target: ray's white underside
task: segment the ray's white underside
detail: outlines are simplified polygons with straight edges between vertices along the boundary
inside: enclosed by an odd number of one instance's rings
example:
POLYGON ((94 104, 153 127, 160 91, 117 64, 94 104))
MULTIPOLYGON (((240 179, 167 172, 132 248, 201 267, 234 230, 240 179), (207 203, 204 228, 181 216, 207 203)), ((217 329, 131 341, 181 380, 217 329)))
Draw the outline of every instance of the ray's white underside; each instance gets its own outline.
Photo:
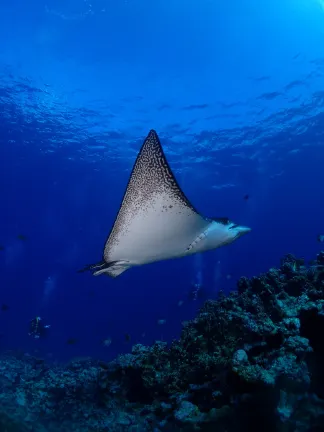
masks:
POLYGON ((167 193, 158 193, 152 197, 148 206, 133 213, 128 211, 128 214, 133 214, 130 220, 125 223, 125 230, 120 232, 118 238, 118 244, 112 248, 109 257, 109 261, 115 261, 124 260, 129 261, 130 265, 142 265, 148 263, 182 256, 186 254, 189 246, 202 231, 207 228, 210 223, 201 216, 190 209, 173 200, 167 193))

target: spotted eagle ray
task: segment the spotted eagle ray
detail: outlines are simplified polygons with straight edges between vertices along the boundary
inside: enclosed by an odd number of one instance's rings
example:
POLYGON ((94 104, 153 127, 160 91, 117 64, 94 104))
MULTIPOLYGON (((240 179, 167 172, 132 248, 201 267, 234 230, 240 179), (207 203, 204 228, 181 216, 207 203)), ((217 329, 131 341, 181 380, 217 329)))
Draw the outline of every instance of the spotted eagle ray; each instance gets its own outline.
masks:
POLYGON ((95 276, 102 274, 116 277, 129 268, 159 261, 182 257, 214 249, 232 242, 251 230, 250 228, 238 225, 226 218, 208 218, 203 216, 195 209, 179 186, 168 163, 156 132, 151 130, 145 140, 137 157, 120 207, 115 221, 104 247, 103 260, 99 263, 86 266, 82 271, 91 270, 95 276))

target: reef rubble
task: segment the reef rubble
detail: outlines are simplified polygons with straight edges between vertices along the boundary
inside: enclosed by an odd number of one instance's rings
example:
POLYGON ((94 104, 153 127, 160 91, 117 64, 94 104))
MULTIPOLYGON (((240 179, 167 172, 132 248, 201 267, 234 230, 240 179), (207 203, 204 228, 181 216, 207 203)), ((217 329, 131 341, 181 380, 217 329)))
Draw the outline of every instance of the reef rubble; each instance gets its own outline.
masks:
POLYGON ((108 363, 91 359, 71 361, 68 365, 53 366, 40 359, 25 354, 19 355, 5 354, 0 357, 0 431, 68 432, 143 431, 155 432, 174 431, 216 431, 237 432, 254 430, 288 432, 324 431, 324 252, 320 252, 310 266, 290 254, 283 258, 279 268, 249 279, 244 277, 238 281, 237 290, 226 296, 205 303, 194 320, 184 323, 181 337, 169 344, 158 342, 151 346, 134 345, 131 353, 122 355, 108 363))

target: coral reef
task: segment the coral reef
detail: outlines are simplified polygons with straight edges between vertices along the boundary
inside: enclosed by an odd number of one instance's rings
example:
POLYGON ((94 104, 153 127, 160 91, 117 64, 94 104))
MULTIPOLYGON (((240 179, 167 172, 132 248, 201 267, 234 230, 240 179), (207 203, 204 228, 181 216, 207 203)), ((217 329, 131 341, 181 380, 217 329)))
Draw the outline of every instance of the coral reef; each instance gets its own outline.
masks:
POLYGON ((324 331, 324 253, 320 253, 311 265, 306 266, 303 261, 290 255, 283 258, 279 269, 273 269, 257 277, 239 279, 237 291, 213 301, 207 301, 194 320, 184 323, 181 337, 170 345, 158 341, 152 346, 134 345, 130 354, 122 355, 109 363, 86 359, 55 367, 26 354, 2 356, 0 360, 0 431, 81 431, 97 432, 112 431, 236 431, 249 431, 253 430, 291 432, 324 431, 324 347, 322 335, 324 331))

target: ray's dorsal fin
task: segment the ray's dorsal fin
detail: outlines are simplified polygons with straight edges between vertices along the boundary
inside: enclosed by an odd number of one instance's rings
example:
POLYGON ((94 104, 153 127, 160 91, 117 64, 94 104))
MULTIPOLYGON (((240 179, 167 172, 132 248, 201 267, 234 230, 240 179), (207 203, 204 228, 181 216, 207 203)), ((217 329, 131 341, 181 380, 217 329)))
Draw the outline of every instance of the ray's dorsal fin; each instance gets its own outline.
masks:
POLYGON ((80 273, 88 271, 92 271, 93 275, 98 276, 96 275, 105 274, 111 277, 116 277, 129 268, 129 266, 127 262, 123 261, 114 261, 109 263, 103 262, 97 263, 99 264, 94 264, 88 265, 78 271, 80 273))
POLYGON ((94 271, 99 270, 105 267, 106 263, 103 261, 100 262, 95 264, 89 264, 85 266, 81 269, 78 270, 78 273, 82 273, 88 271, 94 271))

